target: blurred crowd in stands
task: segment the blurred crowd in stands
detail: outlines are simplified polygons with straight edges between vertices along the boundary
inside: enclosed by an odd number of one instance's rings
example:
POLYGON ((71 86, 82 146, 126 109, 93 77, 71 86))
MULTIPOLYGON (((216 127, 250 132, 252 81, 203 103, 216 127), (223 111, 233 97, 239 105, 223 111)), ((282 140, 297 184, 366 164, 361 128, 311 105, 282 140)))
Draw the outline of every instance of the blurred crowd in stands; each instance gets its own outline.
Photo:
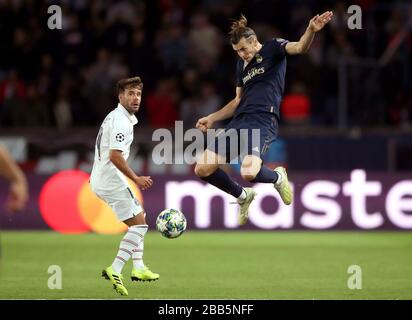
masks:
MULTIPOLYGON (((283 124, 303 123, 322 126, 336 126, 338 110, 338 66, 343 57, 379 58, 388 46, 407 25, 412 12, 407 10, 409 2, 366 0, 341 1, 289 0, 206 0, 200 1, 178 0, 75 0, 57 1, 35 0, 0 0, 0 127, 50 127, 64 130, 80 126, 97 126, 117 102, 115 83, 122 78, 139 75, 144 83, 142 108, 138 115, 140 123, 154 128, 174 126, 174 120, 184 120, 185 127, 193 127, 197 119, 220 108, 234 96, 236 55, 228 41, 229 21, 244 13, 262 42, 276 36, 297 42, 311 17, 326 10, 332 10, 335 15, 330 25, 317 36, 309 53, 305 56, 289 58, 285 94, 282 109, 283 124), (360 5, 363 12, 363 30, 350 30, 347 25, 347 7, 352 4, 360 5), (47 8, 54 4, 60 5, 63 13, 62 30, 49 30, 47 8)), ((406 29, 408 33, 389 63, 374 73, 373 69, 361 67, 348 67, 349 114, 351 123, 368 126, 405 126, 412 118, 412 41, 411 30, 406 29)))

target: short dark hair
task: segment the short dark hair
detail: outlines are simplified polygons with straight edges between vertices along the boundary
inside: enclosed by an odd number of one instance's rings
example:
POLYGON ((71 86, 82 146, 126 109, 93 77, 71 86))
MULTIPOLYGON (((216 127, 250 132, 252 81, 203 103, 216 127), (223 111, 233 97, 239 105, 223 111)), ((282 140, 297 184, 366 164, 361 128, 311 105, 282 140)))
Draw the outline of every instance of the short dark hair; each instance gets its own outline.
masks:
POLYGON ((242 38, 246 38, 246 39, 252 36, 256 36, 256 34, 254 30, 249 27, 246 26, 248 22, 246 18, 242 13, 240 17, 238 20, 234 20, 232 23, 231 27, 231 31, 229 32, 230 38, 231 43, 235 45, 239 43, 239 42, 242 38))
POLYGON ((143 89, 143 83, 140 77, 136 76, 138 77, 134 77, 125 79, 121 79, 117 84, 117 90, 118 94, 122 93, 125 89, 137 87, 138 88, 141 90, 143 89))

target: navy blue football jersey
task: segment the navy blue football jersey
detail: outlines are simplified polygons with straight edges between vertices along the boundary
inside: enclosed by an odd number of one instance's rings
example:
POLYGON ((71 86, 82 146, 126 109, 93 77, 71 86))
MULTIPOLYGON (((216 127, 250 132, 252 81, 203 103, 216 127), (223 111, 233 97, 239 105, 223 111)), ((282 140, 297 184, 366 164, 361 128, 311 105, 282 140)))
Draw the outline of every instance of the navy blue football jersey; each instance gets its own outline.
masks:
POLYGON ((288 41, 283 39, 273 39, 263 44, 261 49, 244 69, 244 60, 239 59, 237 65, 237 87, 242 87, 243 91, 241 100, 235 112, 234 117, 242 113, 256 113, 269 112, 280 116, 280 106, 284 89, 286 66, 286 53, 285 46, 288 41))

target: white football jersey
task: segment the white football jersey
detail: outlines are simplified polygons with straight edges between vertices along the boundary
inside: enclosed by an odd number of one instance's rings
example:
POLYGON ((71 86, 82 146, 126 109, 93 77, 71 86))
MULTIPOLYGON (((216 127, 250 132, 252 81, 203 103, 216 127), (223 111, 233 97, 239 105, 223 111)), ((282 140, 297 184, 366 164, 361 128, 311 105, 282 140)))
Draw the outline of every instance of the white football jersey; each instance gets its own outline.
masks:
POLYGON ((136 117, 132 115, 119 103, 117 107, 106 116, 100 128, 96 141, 94 162, 90 180, 91 187, 93 191, 105 194, 127 188, 127 180, 123 173, 121 173, 109 159, 110 150, 120 150, 126 162, 129 156, 130 148, 133 141, 133 126, 138 122, 136 117))

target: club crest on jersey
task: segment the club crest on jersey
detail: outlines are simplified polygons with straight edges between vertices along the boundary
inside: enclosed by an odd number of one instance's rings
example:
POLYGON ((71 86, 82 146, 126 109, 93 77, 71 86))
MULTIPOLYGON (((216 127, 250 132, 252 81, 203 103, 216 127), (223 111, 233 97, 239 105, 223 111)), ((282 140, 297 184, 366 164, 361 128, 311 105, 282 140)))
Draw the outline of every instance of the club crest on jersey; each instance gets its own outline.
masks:
POLYGON ((256 61, 257 63, 261 63, 263 61, 263 57, 259 54, 257 54, 255 55, 256 61))
POLYGON ((116 141, 121 142, 123 142, 125 138, 124 135, 125 134, 119 133, 118 133, 115 138, 116 138, 116 141))

